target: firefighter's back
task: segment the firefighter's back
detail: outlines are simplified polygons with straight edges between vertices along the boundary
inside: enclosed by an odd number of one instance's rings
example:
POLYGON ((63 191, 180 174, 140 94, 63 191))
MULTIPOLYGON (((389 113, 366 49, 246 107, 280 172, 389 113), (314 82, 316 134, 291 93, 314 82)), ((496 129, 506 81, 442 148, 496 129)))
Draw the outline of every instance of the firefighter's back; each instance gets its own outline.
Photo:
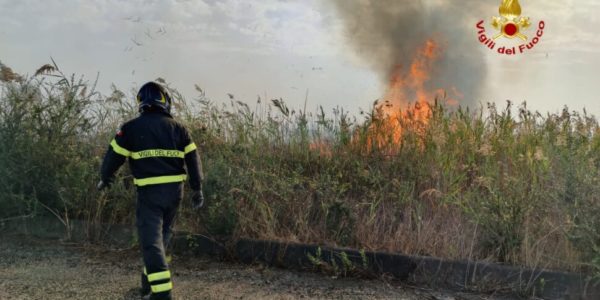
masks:
POLYGON ((181 176, 185 177, 184 160, 186 141, 186 136, 185 129, 169 115, 159 112, 147 112, 125 124, 122 129, 126 138, 131 155, 129 160, 132 173, 138 186, 145 186, 144 181, 149 182, 149 180, 159 178, 165 178, 171 176, 181 176))

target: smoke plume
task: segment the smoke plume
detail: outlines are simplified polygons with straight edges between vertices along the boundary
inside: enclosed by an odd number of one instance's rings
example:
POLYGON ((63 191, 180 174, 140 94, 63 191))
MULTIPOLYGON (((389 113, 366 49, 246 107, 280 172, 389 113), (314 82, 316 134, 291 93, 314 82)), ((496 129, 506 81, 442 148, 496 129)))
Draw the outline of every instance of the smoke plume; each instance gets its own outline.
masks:
POLYGON ((425 1, 419 0, 332 0, 344 23, 347 37, 357 54, 388 82, 397 70, 405 70, 411 66, 411 62, 416 53, 430 39, 440 46, 440 54, 433 64, 429 80, 425 86, 430 90, 455 88, 464 96, 459 98, 461 106, 471 106, 480 101, 480 95, 486 76, 486 67, 482 49, 478 44, 475 29, 475 25, 478 20, 494 13, 493 6, 489 5, 483 10, 479 1, 449 0, 444 1, 436 0, 425 1))

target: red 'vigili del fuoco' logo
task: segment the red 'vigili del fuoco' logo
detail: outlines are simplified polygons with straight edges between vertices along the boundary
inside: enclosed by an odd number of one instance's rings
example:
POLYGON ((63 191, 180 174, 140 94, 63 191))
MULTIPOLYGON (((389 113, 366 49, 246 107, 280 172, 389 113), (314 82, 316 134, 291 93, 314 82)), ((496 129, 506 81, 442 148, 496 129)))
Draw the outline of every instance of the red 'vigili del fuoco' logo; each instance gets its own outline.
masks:
POLYGON ((486 35, 485 20, 479 21, 476 25, 478 32, 478 38, 481 44, 492 50, 498 51, 497 53, 511 56, 522 54, 529 50, 533 49, 540 41, 543 35, 546 24, 543 20, 539 21, 536 30, 528 30, 532 25, 529 17, 525 17, 521 16, 521 7, 518 0, 502 0, 499 10, 500 16, 492 18, 491 25, 497 32, 492 36, 486 35), (500 40, 508 40, 512 40, 516 39, 522 43, 516 45, 512 44, 508 45, 502 45, 500 40))

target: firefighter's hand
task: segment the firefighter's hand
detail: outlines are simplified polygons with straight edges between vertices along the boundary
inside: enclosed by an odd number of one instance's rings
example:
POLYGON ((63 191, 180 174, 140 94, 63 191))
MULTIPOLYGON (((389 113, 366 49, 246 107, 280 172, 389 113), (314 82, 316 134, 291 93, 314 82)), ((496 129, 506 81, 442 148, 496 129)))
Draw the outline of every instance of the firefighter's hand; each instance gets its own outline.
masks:
POLYGON ((192 207, 194 210, 198 210, 204 206, 204 198, 202 190, 197 190, 199 191, 193 191, 192 198, 192 207))
POLYGON ((102 191, 104 189, 108 187, 108 183, 107 185, 104 181, 100 180, 97 185, 97 189, 98 191, 102 191))

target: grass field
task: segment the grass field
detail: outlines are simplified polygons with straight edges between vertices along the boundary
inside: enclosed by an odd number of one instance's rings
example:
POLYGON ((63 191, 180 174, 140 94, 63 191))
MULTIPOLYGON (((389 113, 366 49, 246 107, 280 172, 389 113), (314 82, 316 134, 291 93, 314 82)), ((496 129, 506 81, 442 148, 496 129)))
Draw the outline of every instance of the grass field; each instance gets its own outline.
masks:
MULTIPOLYGON (((572 112, 566 108, 559 114, 542 114, 527 108, 525 104, 498 107, 490 104, 480 108, 448 108, 435 101, 427 108, 404 107, 402 111, 385 103, 375 103, 371 109, 358 116, 352 116, 342 110, 308 112, 288 107, 282 99, 262 99, 250 104, 231 97, 229 105, 212 103, 198 87, 198 96, 186 101, 174 88, 175 114, 191 131, 200 148, 206 176, 204 184, 209 207, 199 215, 189 210, 189 202, 183 204, 178 225, 182 229, 213 234, 323 244, 451 258, 486 260, 514 264, 600 274, 600 129, 596 118, 584 112, 572 112)), ((102 222, 133 223, 135 190, 127 168, 123 168, 114 187, 105 194, 95 190, 101 159, 118 125, 137 114, 132 94, 114 88, 110 95, 95 93, 95 83, 64 74, 54 65, 45 65, 33 77, 23 78, 2 67, 0 105, 0 219, 33 214, 54 214, 66 224, 73 218, 85 219, 92 225, 102 222)), ((90 239, 95 239, 94 226, 90 226, 90 239)))

